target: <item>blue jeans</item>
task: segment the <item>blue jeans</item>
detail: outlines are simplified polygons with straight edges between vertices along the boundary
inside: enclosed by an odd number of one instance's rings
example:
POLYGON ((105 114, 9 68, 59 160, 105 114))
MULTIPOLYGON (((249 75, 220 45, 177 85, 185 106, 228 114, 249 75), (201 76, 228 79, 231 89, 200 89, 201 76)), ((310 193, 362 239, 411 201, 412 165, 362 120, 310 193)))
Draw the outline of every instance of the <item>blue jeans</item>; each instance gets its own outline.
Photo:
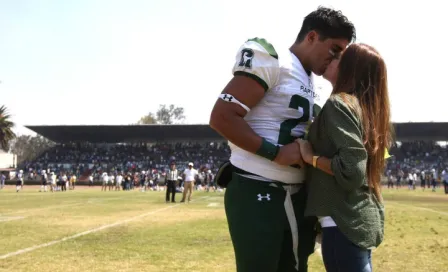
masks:
POLYGON ((338 227, 326 227, 322 229, 322 252, 324 264, 327 272, 372 272, 371 255, 371 250, 367 250, 359 247, 351 242, 339 229, 338 227))

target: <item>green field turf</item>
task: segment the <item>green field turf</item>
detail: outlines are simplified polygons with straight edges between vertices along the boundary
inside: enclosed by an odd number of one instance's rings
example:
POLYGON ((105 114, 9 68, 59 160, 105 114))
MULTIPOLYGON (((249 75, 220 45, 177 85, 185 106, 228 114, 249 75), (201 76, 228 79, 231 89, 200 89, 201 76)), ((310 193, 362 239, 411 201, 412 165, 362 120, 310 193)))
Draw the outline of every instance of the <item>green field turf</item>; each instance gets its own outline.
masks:
MULTIPOLYGON (((235 271, 233 252, 225 217, 223 202, 223 193, 193 193, 194 202, 187 204, 165 204, 163 192, 148 192, 144 193, 137 191, 101 192, 99 187, 90 189, 78 187, 76 191, 39 193, 37 187, 25 187, 24 191, 16 193, 12 186, 0 191, 0 271, 165 271, 235 271)), ((426 191, 390 190, 384 189, 386 204, 386 240, 373 254, 374 271, 435 272, 448 271, 448 195, 426 191)), ((324 271, 320 255, 316 253, 311 258, 309 272, 324 271)))

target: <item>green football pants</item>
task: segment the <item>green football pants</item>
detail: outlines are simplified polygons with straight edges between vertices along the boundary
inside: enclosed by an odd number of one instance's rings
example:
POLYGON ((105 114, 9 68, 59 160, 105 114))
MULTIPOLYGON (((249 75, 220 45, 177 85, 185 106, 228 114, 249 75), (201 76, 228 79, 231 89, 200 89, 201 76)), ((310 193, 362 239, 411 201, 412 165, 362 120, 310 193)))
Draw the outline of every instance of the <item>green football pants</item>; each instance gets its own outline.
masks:
POLYGON ((246 177, 233 172, 232 179, 225 192, 225 209, 235 254, 237 270, 239 272, 287 272, 292 271, 307 272, 308 258, 314 251, 316 233, 315 228, 317 219, 309 217, 304 217, 304 212, 306 200, 306 191, 304 186, 265 182, 246 177))

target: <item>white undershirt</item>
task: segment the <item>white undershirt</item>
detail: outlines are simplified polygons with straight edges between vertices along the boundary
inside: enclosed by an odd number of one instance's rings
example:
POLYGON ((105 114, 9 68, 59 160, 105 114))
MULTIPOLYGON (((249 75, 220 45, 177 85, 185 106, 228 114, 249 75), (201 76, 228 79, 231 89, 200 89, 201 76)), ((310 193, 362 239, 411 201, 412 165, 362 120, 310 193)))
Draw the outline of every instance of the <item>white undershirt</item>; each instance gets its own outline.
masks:
POLYGON ((333 219, 329 216, 326 216, 322 217, 318 217, 319 223, 320 223, 322 228, 329 227, 335 227, 337 226, 333 219))

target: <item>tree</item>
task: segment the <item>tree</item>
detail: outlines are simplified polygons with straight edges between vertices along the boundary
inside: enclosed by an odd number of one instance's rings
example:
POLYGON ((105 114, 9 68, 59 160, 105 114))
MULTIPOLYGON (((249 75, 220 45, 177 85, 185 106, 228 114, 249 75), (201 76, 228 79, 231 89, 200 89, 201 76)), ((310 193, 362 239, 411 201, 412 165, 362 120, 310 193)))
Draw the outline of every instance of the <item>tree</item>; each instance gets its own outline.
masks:
POLYGON ((10 116, 6 107, 4 105, 0 107, 0 148, 4 150, 4 151, 8 151, 9 149, 10 141, 12 141, 16 136, 12 129, 14 127, 14 123, 10 120, 10 116))
POLYGON ((141 118, 138 122, 138 124, 142 124, 140 125, 147 124, 157 124, 157 122, 156 118, 155 118, 153 113, 150 112, 149 114, 142 117, 141 118))
POLYGON ((185 118, 184 113, 184 108, 180 107, 176 107, 172 104, 168 107, 165 105, 161 105, 160 104, 159 109, 156 113, 156 115, 158 123, 166 125, 182 122, 185 118))
POLYGON ((185 108, 180 107, 176 107, 176 106, 172 104, 168 106, 166 105, 160 105, 155 115, 151 112, 147 115, 143 116, 138 122, 138 124, 159 124, 168 125, 177 123, 181 123, 185 120, 184 109, 185 108))
POLYGON ((55 143, 41 136, 20 135, 16 139, 11 142, 11 151, 17 155, 17 161, 19 165, 26 161, 31 161, 55 145, 55 143))

